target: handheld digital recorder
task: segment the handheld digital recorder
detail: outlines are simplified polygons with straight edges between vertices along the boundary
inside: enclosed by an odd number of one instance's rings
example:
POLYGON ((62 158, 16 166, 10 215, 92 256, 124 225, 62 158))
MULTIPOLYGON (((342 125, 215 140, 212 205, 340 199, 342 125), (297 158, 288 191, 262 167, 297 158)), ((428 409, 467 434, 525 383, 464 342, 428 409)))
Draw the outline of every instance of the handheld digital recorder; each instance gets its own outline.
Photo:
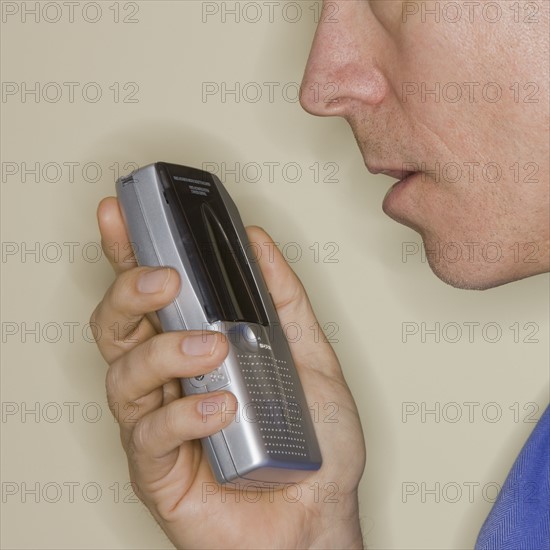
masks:
POLYGON ((203 376, 181 379, 182 390, 187 395, 224 389, 233 393, 239 401, 235 418, 226 428, 201 441, 217 480, 221 483, 287 484, 299 481, 321 466, 322 459, 310 413, 282 326, 249 242, 237 208, 218 178, 214 174, 194 168, 159 162, 140 169, 117 181, 116 190, 130 239, 139 265, 170 266, 178 271, 181 281, 180 293, 172 303, 157 313, 164 331, 189 330, 210 330, 222 332, 231 344, 228 356, 219 368, 203 376))

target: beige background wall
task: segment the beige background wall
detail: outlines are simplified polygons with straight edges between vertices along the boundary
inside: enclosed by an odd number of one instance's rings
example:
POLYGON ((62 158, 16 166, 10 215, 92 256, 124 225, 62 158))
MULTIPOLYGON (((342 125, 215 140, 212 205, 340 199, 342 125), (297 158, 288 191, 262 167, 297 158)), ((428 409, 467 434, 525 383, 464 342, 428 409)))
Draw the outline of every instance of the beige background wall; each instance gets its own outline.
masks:
POLYGON ((2 2, 2 197, 2 547, 7 548, 171 548, 169 542, 128 489, 125 458, 118 444, 118 430, 105 403, 103 381, 106 368, 90 337, 88 316, 113 278, 109 266, 100 256, 95 218, 96 202, 114 192, 115 175, 156 160, 218 167, 250 164, 238 180, 229 172, 224 178, 246 222, 262 225, 278 241, 308 290, 322 325, 334 332, 335 347, 359 407, 368 445, 368 465, 360 488, 366 540, 371 548, 470 548, 508 469, 548 401, 548 279, 545 275, 483 293, 455 290, 436 279, 418 253, 402 259, 403 248, 421 242, 416 234, 386 218, 380 209, 383 197, 392 180, 367 174, 350 131, 342 120, 316 119, 302 112, 294 99, 313 34, 317 2, 302 0, 298 7, 282 0, 271 14, 266 2, 251 2, 239 21, 220 10, 233 2, 180 1, 80 2, 71 13, 63 2, 40 2, 38 16, 28 12, 37 2, 2 2), (210 90, 240 83, 242 96, 214 94, 202 98, 204 82, 210 90), (419 330, 403 342, 403 327, 419 330), (478 323, 471 342, 466 323, 478 323), (261 180, 254 182, 256 165, 263 167, 261 180), (439 341, 422 329, 438 329, 439 341), (275 163, 272 182, 266 163, 275 163), (420 413, 439 407, 439 416, 420 413), (27 91, 38 85, 38 97, 27 91))

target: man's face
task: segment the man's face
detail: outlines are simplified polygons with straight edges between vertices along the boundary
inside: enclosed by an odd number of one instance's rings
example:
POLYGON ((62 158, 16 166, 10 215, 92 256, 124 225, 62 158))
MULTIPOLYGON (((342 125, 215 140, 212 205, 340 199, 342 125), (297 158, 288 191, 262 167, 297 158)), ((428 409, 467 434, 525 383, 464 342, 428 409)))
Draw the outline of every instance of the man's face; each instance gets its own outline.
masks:
POLYGON ((369 171, 385 172, 401 181, 388 192, 382 208, 389 216, 421 233, 432 270, 443 280, 461 288, 486 288, 549 270, 549 168, 548 137, 549 115, 548 64, 549 4, 546 0, 510 2, 505 0, 487 1, 326 0, 304 77, 301 105, 315 115, 345 117, 351 126, 369 171))

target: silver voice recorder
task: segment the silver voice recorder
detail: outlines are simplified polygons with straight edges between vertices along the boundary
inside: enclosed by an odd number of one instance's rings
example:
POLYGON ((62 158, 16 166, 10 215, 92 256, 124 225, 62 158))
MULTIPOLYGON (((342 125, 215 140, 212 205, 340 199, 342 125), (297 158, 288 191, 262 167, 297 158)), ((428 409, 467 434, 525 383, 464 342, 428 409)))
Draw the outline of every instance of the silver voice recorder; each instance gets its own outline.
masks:
POLYGON ((150 266, 169 266, 178 270, 181 280, 181 291, 172 304, 157 312, 164 331, 189 330, 210 330, 222 332, 231 344, 229 354, 221 366, 207 375, 181 379, 183 394, 198 394, 223 389, 234 393, 238 402, 235 418, 226 428, 201 441, 217 481, 221 483, 287 484, 300 481, 311 472, 320 468, 322 460, 310 413, 282 326, 256 259, 258 253, 250 244, 237 208, 218 178, 214 174, 193 168, 158 161, 119 179, 116 184, 118 198, 138 264, 150 266))

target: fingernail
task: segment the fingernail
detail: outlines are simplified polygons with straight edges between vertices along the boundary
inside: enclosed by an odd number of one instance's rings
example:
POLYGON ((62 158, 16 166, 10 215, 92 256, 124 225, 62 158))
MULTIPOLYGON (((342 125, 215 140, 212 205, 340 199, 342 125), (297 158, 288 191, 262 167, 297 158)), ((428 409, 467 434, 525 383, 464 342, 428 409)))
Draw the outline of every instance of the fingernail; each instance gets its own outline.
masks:
POLYGON ((227 413, 226 407, 227 397, 227 392, 222 392, 220 393, 216 393, 210 394, 202 400, 197 404, 197 410, 203 417, 219 413, 227 413))
POLYGON ((195 356, 206 355, 212 355, 217 344, 217 339, 215 334, 204 333, 199 335, 190 335, 185 337, 182 344, 182 351, 187 355, 195 356))
POLYGON ((165 289, 171 272, 165 268, 161 268, 153 271, 146 272, 140 275, 137 284, 138 291, 144 293, 156 293, 165 289))

